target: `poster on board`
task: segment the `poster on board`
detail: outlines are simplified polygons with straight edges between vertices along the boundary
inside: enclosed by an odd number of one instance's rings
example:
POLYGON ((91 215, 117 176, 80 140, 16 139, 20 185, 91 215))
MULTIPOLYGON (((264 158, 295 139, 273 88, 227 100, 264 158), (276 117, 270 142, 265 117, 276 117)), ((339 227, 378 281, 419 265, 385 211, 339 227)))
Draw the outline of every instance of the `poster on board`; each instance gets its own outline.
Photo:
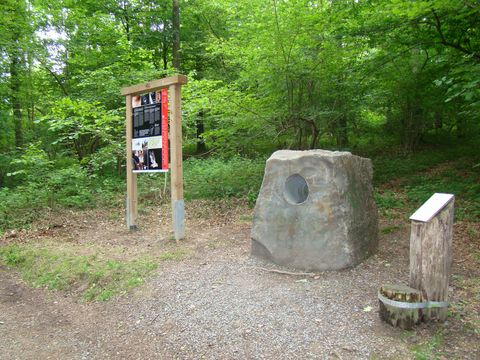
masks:
POLYGON ((133 172, 168 172, 168 89, 162 89, 162 91, 155 92, 132 97, 132 154, 133 172))

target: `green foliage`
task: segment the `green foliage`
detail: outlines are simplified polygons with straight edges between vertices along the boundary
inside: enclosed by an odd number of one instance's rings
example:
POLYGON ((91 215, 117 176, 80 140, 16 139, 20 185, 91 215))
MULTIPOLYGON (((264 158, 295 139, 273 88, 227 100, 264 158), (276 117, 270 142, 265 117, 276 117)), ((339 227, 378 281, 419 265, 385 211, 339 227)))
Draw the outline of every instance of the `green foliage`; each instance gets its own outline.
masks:
MULTIPOLYGON (((230 197, 246 198, 252 206, 255 202, 263 177, 265 162, 265 158, 250 159, 234 156, 235 157, 225 159, 213 157, 204 159, 190 158, 184 162, 184 179, 185 197, 187 200, 194 199, 214 199, 230 197)), ((154 174, 142 174, 138 181, 139 197, 140 202, 149 205, 161 202, 170 201, 170 187, 169 176, 154 174)))
POLYGON ((89 188, 89 183, 86 171, 76 164, 67 168, 57 170, 51 173, 46 184, 46 186, 50 194, 50 200, 51 204, 57 204, 61 206, 80 209, 92 206, 93 199, 91 191, 89 188))
POLYGON ((386 227, 381 230, 382 234, 390 234, 395 232, 399 230, 401 228, 398 226, 388 226, 386 227))
MULTIPOLYGON (((332 1, 195 0, 182 2, 182 61, 180 72, 188 74, 189 83, 181 88, 185 154, 207 154, 214 157, 202 160, 189 159, 185 164, 186 198, 244 196, 253 205, 261 182, 265 157, 280 148, 298 149, 319 148, 347 149, 373 158, 375 185, 385 184, 395 179, 406 186, 405 192, 377 191, 376 200, 384 211, 414 206, 439 188, 459 193, 460 216, 475 217, 478 211, 474 169, 465 177, 458 168, 451 179, 445 174, 435 178, 422 173, 439 164, 465 156, 474 158, 473 149, 478 148, 480 92, 480 54, 478 4, 472 0, 428 0, 332 1), (460 147, 451 139, 455 137, 466 146, 460 147), (415 183, 408 178, 416 173, 415 183)), ((114 206, 123 203, 125 166, 124 97, 119 95, 120 87, 170 75, 178 70, 172 68, 172 39, 171 2, 160 0, 30 2, 7 0, 0 4, 0 33, 5 34, 0 42, 0 229, 27 225, 41 209, 60 207, 83 208, 99 203, 114 206)), ((139 200, 152 203, 168 199, 168 178, 141 175, 139 200)))
POLYGON ((405 204, 398 194, 391 190, 386 190, 381 193, 377 192, 376 191, 374 195, 377 206, 381 209, 383 209, 402 208, 405 204))
POLYGON ((442 333, 438 331, 438 333, 432 336, 428 341, 421 344, 412 346, 412 351, 414 356, 416 360, 431 360, 438 359, 442 358, 441 354, 438 349, 442 346, 444 341, 444 337, 442 333))
POLYGON ((144 278, 157 268, 156 262, 149 258, 145 258, 128 261, 121 261, 102 257, 98 255, 77 255, 78 249, 65 247, 38 247, 28 243, 20 245, 11 245, 0 247, 0 263, 17 268, 28 283, 35 287, 44 287, 52 290, 71 291, 82 289, 82 297, 88 301, 98 300, 105 301, 117 294, 122 294, 144 283, 144 278))
POLYGON ((254 202, 258 193, 263 177, 265 160, 261 158, 254 160, 237 157, 222 160, 217 158, 201 159, 196 159, 192 158, 186 161, 184 169, 185 177, 185 199, 208 198, 239 197, 245 197, 254 202))
POLYGON ((429 198, 434 192, 450 193, 455 194, 457 201, 455 215, 456 220, 470 220, 475 221, 480 218, 480 191, 479 174, 461 172, 454 172, 448 171, 435 176, 428 176, 420 175, 412 177, 405 189, 408 198, 414 207, 418 207, 429 198))
MULTIPOLYGON (((275 134, 265 125, 265 119, 258 112, 261 100, 243 92, 230 85, 218 80, 196 80, 194 77, 184 89, 183 95, 184 107, 184 119, 186 139, 185 144, 187 148, 196 145, 201 138, 216 154, 224 157, 233 156, 240 153, 246 156, 254 156, 265 150, 265 143, 271 144, 271 139, 275 134), (200 120, 204 128, 203 133, 197 136, 197 125, 200 120)), ((195 73, 190 74, 193 78, 195 73)))
POLYGON ((85 208, 93 205, 93 198, 89 179, 85 170, 75 161, 65 161, 61 158, 56 161, 49 160, 44 150, 40 149, 39 144, 31 144, 20 157, 12 159, 10 167, 13 171, 7 174, 9 187, 0 188, 0 230, 28 226, 31 221, 38 216, 39 211, 57 206, 80 208, 85 208))
POLYGON ((122 141, 122 136, 123 118, 113 111, 107 111, 97 102, 92 103, 82 100, 75 100, 65 97, 58 101, 52 106, 50 114, 42 120, 47 124, 50 131, 55 134, 56 141, 53 143, 61 145, 72 151, 81 162, 88 156, 92 155, 102 144, 104 140, 111 140, 122 141))
POLYGON ((35 182, 42 181, 42 178, 46 176, 53 168, 53 162, 47 158, 48 156, 42 148, 40 143, 36 143, 34 144, 30 144, 23 154, 18 157, 12 157, 10 163, 10 167, 13 171, 6 175, 14 178, 16 183, 19 184, 23 182, 35 182))
POLYGON ((89 157, 88 164, 89 169, 91 169, 91 176, 96 177, 117 177, 124 174, 125 150, 124 145, 118 141, 115 141, 99 149, 89 157))
MULTIPOLYGON (((413 153, 398 152, 396 151, 391 152, 386 149, 381 150, 375 149, 375 152, 367 151, 366 155, 372 158, 374 170, 374 180, 375 184, 382 184, 400 178, 405 178, 411 175, 431 168, 443 162, 458 160, 463 157, 468 159, 469 166, 472 167, 471 161, 474 161, 477 156, 475 146, 478 140, 474 139, 473 141, 462 143, 445 140, 446 144, 435 144, 413 153)), ((464 165, 468 164, 460 163, 464 165)))
POLYGON ((183 249, 179 249, 171 252, 166 252, 160 255, 159 258, 160 260, 165 261, 181 261, 185 258, 187 254, 185 250, 183 249))
POLYGON ((387 155, 379 156, 374 160, 374 172, 377 185, 393 182, 401 187, 401 191, 390 189, 380 186, 375 193, 375 199, 379 209, 387 212, 393 209, 402 209, 411 213, 422 204, 436 192, 454 194, 456 198, 455 219, 460 220, 477 221, 480 217, 480 168, 476 167, 478 160, 478 153, 467 144, 467 146, 458 145, 435 151, 430 149, 413 155, 392 157, 387 155))
POLYGON ((20 248, 16 245, 11 245, 13 246, 8 247, 4 250, 2 250, 2 254, 3 258, 4 261, 7 265, 12 266, 18 265, 26 261, 25 257, 21 252, 20 248))
POLYGON ((92 184, 94 195, 94 204, 107 207, 118 207, 124 205, 126 187, 125 186, 125 179, 116 177, 102 177, 94 179, 92 184))

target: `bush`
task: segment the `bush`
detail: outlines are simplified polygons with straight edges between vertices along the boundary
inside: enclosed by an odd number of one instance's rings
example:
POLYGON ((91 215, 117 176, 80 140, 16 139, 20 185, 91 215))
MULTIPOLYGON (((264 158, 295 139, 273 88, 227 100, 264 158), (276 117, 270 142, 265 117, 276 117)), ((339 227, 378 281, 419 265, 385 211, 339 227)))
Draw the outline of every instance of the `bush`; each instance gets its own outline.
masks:
POLYGON ((11 187, 0 188, 0 233, 9 228, 16 228, 28 226, 39 214, 41 210, 57 206, 81 208, 92 206, 93 199, 89 179, 85 170, 76 162, 69 161, 62 157, 57 161, 49 160, 47 154, 40 148, 39 144, 33 144, 28 147, 23 155, 13 157, 10 165, 12 172, 7 174, 11 187))
POLYGON ((254 203, 261 185, 263 177, 265 162, 265 158, 251 159, 247 159, 239 157, 234 157, 227 160, 223 160, 218 158, 200 159, 190 159, 186 161, 184 166, 185 172, 185 199, 208 198, 237 197, 246 197, 252 203, 254 203))
POLYGON ((14 189, 4 188, 0 189, 0 234, 7 229, 12 228, 20 228, 28 226, 38 215, 38 211, 47 206, 48 202, 48 194, 40 189, 36 188, 33 183, 26 186, 21 186, 14 189))
POLYGON ((410 182, 405 188, 408 199, 412 204, 415 209, 422 204, 436 192, 456 194, 455 216, 456 220, 463 220, 478 221, 480 214, 480 185, 478 181, 479 176, 472 173, 466 173, 463 169, 463 173, 457 173, 449 171, 443 173, 437 176, 413 176, 410 182))
POLYGON ((45 185, 45 189, 50 195, 50 206, 55 206, 56 204, 67 207, 81 208, 80 209, 92 206, 93 199, 89 185, 89 181, 85 170, 76 164, 66 168, 53 171, 47 178, 45 185))

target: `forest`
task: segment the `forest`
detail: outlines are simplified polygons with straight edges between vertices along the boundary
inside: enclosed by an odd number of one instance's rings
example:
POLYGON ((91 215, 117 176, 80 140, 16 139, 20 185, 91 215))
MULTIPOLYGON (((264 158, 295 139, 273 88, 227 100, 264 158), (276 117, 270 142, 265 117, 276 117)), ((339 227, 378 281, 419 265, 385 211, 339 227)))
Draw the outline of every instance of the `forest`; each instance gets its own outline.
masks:
MULTIPOLYGON (((480 0, 0 0, 0 357, 28 359, 302 359, 477 359, 480 353, 480 0), (378 250, 355 267, 338 271, 299 272, 255 259, 251 251, 254 210, 268 158, 279 149, 303 150, 318 149, 346 151, 373 160, 373 195, 378 213, 378 250), (126 226, 127 184, 126 105, 120 89, 177 74, 185 75, 189 82, 181 87, 182 112, 185 239, 179 240, 172 235, 172 214, 169 173, 138 174, 138 228, 133 232, 126 226), (455 194, 451 268, 445 291, 449 301, 447 322, 422 323, 411 330, 397 329, 379 320, 379 290, 382 284, 405 283, 409 277, 411 214, 435 193, 455 194)), ((137 160, 153 165, 148 148, 138 139, 137 160)))
MULTIPOLYGON (((473 218, 479 218, 479 189, 476 181, 479 167, 480 55, 480 4, 474 0, 268 0, 148 0, 3 0, 0 5, 0 208, 0 230, 24 227, 43 209, 80 208, 122 205, 125 191, 125 99, 120 94, 121 87, 178 73, 187 74, 189 81, 182 94, 186 198, 242 197, 253 205, 262 179, 264 160, 276 149, 325 149, 345 150, 374 159, 376 184, 449 160, 464 159, 460 166, 468 173, 463 184, 448 183, 470 203, 466 212, 473 218)), ((141 186, 145 199, 166 200, 168 178, 145 175, 141 186)), ((431 193, 433 185, 416 198, 416 205, 431 193)), ((377 193, 379 202, 389 203, 390 198, 377 193)))

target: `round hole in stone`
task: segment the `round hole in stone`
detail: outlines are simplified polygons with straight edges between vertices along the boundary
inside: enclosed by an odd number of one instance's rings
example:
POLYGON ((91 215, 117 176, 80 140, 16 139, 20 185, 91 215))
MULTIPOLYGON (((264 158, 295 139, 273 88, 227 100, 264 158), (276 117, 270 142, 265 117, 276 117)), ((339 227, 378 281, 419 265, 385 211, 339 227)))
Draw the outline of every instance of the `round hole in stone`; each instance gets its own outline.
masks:
POLYGON ((301 175, 297 174, 293 174, 287 178, 285 184, 284 195, 287 201, 292 204, 300 204, 306 201, 309 194, 309 190, 308 185, 305 179, 301 175))

